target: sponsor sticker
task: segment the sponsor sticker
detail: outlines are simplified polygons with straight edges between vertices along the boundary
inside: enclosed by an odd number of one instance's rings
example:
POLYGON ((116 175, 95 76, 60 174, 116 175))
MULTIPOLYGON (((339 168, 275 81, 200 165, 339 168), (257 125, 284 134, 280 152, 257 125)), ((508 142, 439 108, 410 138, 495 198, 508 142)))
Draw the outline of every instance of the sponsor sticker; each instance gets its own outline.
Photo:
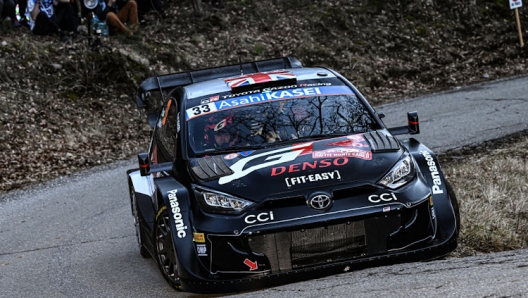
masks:
POLYGON ((442 182, 440 176, 439 170, 437 165, 430 153, 426 151, 421 151, 420 154, 422 154, 427 162, 433 183, 434 184, 431 188, 433 194, 443 194, 443 191, 441 187, 442 186, 442 182))
POLYGON ((301 172, 306 170, 327 168, 333 166, 339 167, 340 166, 346 165, 349 161, 347 157, 341 157, 333 159, 320 159, 312 161, 300 163, 291 164, 288 166, 283 166, 275 167, 271 169, 271 176, 276 176, 281 175, 287 173, 301 172))
POLYGON ((244 219, 247 224, 252 224, 258 222, 262 222, 273 221, 274 219, 273 211, 269 211, 271 212, 265 212, 255 215, 249 215, 244 218, 246 219, 244 219))
MULTIPOLYGON (((303 84, 293 85, 289 85, 272 87, 268 87, 261 89, 250 90, 242 92, 224 95, 223 94, 222 99, 238 97, 265 92, 270 92, 278 90, 291 89, 293 89, 303 87, 311 87, 330 86, 333 84, 331 83, 311 83, 309 84, 305 83, 301 83, 303 84)), ((349 95, 355 96, 355 94, 351 94, 349 95)), ((210 101, 206 101, 206 103, 208 102, 210 101)))
POLYGON ((325 172, 306 175, 302 176, 294 177, 289 177, 285 178, 286 186, 290 187, 294 185, 299 185, 313 182, 329 180, 340 180, 341 176, 338 170, 335 170, 331 172, 325 172))
POLYGON ((199 243, 205 243, 205 237, 204 233, 200 233, 194 232, 193 235, 193 241, 199 243))
POLYGON ((207 246, 204 244, 196 244, 197 255, 200 256, 208 256, 207 251, 207 246))
POLYGON ((272 91, 258 93, 211 102, 192 107, 186 110, 186 120, 187 120, 210 113, 226 109, 270 101, 296 98, 323 95, 343 95, 341 94, 355 95, 349 87, 345 86, 323 86, 319 87, 310 87, 289 89, 272 91))
POLYGON ((226 155, 225 154, 224 159, 229 160, 233 159, 237 157, 238 157, 238 153, 231 153, 226 155))
POLYGON ((372 160, 372 151, 361 150, 353 148, 333 148, 319 151, 315 151, 311 154, 313 158, 327 158, 348 157, 357 158, 365 160, 372 160))
POLYGON ((330 86, 333 84, 331 83, 302 83, 297 85, 300 87, 313 87, 326 86, 330 86))
POLYGON ((200 105, 190 108, 186 110, 186 119, 188 120, 198 116, 200 116, 212 113, 218 110, 214 102, 210 102, 210 103, 200 105))
POLYGON ((249 151, 239 152, 240 155, 244 157, 246 157, 253 153, 254 151, 255 153, 255 150, 251 150, 249 151))
POLYGON ((173 189, 167 193, 170 203, 171 210, 173 214, 173 217, 176 229, 176 233, 178 237, 179 238, 185 238, 186 236, 186 231, 187 227, 184 222, 183 219, 177 196, 177 189, 173 189))
POLYGON ((368 198, 369 201, 373 203, 380 203, 393 201, 397 201, 397 198, 395 194, 393 193, 382 193, 384 194, 376 195, 370 195, 368 198))
POLYGON ((278 164, 292 161, 296 159, 306 146, 308 146, 312 143, 304 143, 304 144, 291 147, 282 148, 254 155, 237 161, 230 166, 233 174, 219 178, 219 184, 222 185, 237 179, 244 177, 250 173, 257 170, 278 164), (253 166, 246 167, 246 165, 254 160, 257 160, 262 159, 260 163, 255 162, 253 166))
POLYGON ((334 142, 327 143, 326 146, 331 146, 352 147, 358 147, 360 148, 369 147, 369 146, 362 135, 358 134, 359 135, 351 135, 347 136, 347 140, 343 140, 334 142))
POLYGON ((219 96, 217 95, 215 96, 213 96, 208 99, 202 99, 201 102, 202 105, 212 102, 217 101, 219 100, 219 96))

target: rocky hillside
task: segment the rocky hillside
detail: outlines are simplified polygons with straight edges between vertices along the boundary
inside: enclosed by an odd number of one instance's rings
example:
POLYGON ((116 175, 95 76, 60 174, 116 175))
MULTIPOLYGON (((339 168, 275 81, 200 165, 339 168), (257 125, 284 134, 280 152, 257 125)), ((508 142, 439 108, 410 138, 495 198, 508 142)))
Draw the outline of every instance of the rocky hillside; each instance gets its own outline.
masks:
MULTIPOLYGON (((528 50, 520 47, 514 16, 506 0, 457 1, 453 0, 403 0, 387 1, 373 0, 321 1, 293 0, 224 0, 225 9, 217 10, 205 4, 205 15, 195 17, 191 1, 165 1, 167 17, 161 20, 154 14, 147 15, 148 25, 131 38, 113 37, 101 39, 112 51, 100 46, 93 50, 85 39, 62 45, 56 37, 36 37, 25 28, 0 27, 0 159, 5 163, 0 178, 0 193, 96 165, 130 157, 145 148, 149 130, 144 117, 138 115, 133 98, 135 90, 142 80, 152 75, 206 67, 283 56, 295 56, 307 66, 320 65, 334 68, 352 80, 374 105, 473 83, 528 73, 528 50)), ((521 8, 522 29, 527 33, 528 17, 521 8)))

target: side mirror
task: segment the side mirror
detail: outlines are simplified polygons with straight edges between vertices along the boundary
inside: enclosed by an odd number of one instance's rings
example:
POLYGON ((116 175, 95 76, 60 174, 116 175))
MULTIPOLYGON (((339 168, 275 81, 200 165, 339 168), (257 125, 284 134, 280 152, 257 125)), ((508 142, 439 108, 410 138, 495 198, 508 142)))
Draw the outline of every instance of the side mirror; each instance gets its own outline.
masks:
POLYGON ((393 135, 414 134, 420 134, 418 113, 415 111, 411 112, 408 112, 407 115, 408 121, 408 125, 399 127, 389 128, 389 130, 393 135))
POLYGON ((415 111, 412 112, 408 112, 407 115, 408 121, 408 125, 409 133, 412 134, 420 134, 419 123, 418 113, 415 111))
POLYGON ((140 170, 140 174, 141 176, 145 176, 149 175, 150 169, 150 163, 148 155, 148 153, 139 153, 138 155, 138 159, 140 170))

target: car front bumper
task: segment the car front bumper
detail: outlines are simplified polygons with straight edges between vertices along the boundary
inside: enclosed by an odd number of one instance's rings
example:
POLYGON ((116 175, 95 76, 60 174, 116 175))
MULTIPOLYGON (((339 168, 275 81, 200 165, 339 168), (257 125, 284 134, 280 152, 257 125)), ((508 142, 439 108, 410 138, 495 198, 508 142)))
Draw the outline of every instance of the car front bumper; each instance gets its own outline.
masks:
POLYGON ((332 220, 324 220, 286 227, 278 224, 272 224, 256 229, 246 229, 237 235, 227 234, 203 233, 203 240, 195 243, 197 251, 202 274, 194 274, 189 271, 181 275, 182 288, 187 291, 204 293, 241 291, 318 277, 367 267, 406 261, 427 260, 443 256, 456 248, 456 234, 454 229, 449 237, 437 238, 437 219, 432 204, 432 200, 429 198, 410 208, 397 208, 389 212, 350 217, 343 216, 332 220))

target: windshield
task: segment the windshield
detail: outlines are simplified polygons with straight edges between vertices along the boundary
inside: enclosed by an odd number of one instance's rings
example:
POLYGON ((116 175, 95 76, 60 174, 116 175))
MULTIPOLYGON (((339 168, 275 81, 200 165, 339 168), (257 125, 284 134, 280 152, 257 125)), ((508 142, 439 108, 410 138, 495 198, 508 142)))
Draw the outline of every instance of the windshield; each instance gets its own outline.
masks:
POLYGON ((195 115, 188 117, 189 144, 196 155, 209 154, 216 151, 220 152, 239 151, 277 145, 278 144, 305 141, 340 135, 346 135, 366 132, 377 128, 377 124, 360 101, 356 98, 355 94, 345 94, 341 95, 326 95, 268 101, 248 104, 221 110, 214 108, 222 105, 217 102, 187 109, 188 115, 194 111, 195 115))

